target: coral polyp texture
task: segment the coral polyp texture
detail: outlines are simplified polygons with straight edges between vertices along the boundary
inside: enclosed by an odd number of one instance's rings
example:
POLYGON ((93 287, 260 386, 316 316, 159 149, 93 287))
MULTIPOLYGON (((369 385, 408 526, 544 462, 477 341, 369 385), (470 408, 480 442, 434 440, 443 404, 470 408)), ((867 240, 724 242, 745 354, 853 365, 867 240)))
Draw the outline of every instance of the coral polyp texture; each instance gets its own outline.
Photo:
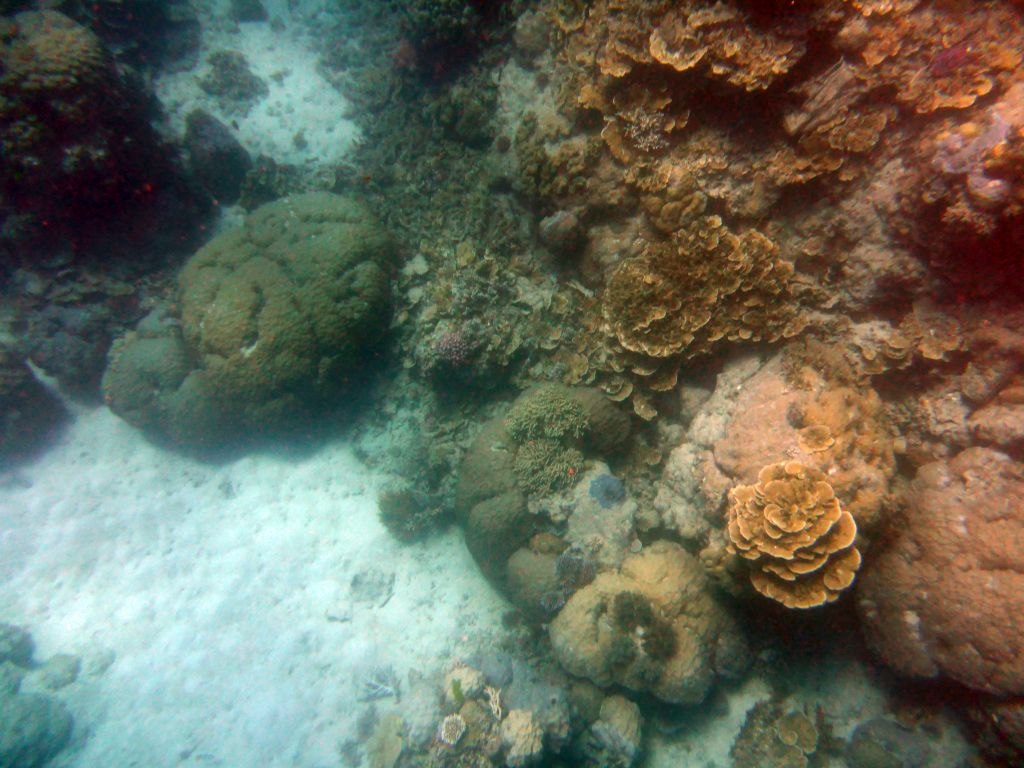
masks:
POLYGON ((991 695, 1018 699, 1024 692, 1024 654, 1020 642, 1020 618, 1024 609, 1024 556, 1021 546, 1024 523, 1024 464, 990 448, 971 447, 950 459, 923 465, 910 486, 898 529, 873 558, 861 578, 857 602, 868 642, 889 666, 905 675, 922 678, 946 678, 991 695))
POLYGON ((239 227, 214 238, 187 262, 179 277, 180 323, 168 323, 150 338, 140 331, 115 344, 104 383, 108 404, 128 421, 182 443, 222 441, 227 434, 271 432, 309 427, 311 418, 364 377, 389 316, 389 280, 387 270, 395 243, 364 206, 352 199, 325 193, 312 193, 282 199, 257 210, 239 227))
POLYGON ((626 558, 618 572, 603 572, 592 582, 574 593, 550 625, 552 648, 556 658, 567 671, 601 686, 620 685, 635 691, 646 691, 666 702, 693 705, 703 700, 718 676, 732 677, 744 670, 749 662, 749 651, 734 618, 712 596, 699 561, 673 542, 659 541, 626 558))
POLYGON ((729 550, 751 561, 750 582, 758 592, 790 608, 813 608, 836 600, 853 582, 862 560, 854 542, 858 530, 852 516, 842 508, 824 473, 796 462, 770 464, 760 471, 757 484, 737 486, 730 491, 728 517, 729 550))
POLYGON ((113 76, 112 64, 99 39, 93 32, 55 10, 19 13, 14 19, 13 26, 16 32, 0 55, 3 65, 5 86, 25 93, 68 94, 113 76))

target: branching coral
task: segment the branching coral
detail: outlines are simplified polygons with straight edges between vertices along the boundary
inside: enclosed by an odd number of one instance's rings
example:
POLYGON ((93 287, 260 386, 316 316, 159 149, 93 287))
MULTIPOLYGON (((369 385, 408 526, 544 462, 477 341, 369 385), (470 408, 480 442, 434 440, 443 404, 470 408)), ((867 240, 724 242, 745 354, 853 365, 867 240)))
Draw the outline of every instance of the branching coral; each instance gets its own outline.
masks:
POLYGON ((841 507, 825 474, 795 462, 768 465, 762 469, 757 484, 733 488, 729 493, 728 530, 731 543, 729 550, 753 562, 749 580, 758 592, 790 608, 811 608, 836 600, 841 592, 852 584, 861 561, 860 553, 854 545, 857 529, 854 518, 841 507))
POLYGON ((525 441, 516 452, 514 470, 520 486, 530 496, 543 496, 555 490, 571 486, 583 465, 583 456, 577 449, 565 446, 556 441, 543 439, 525 441))
POLYGON ((517 441, 530 439, 545 438, 556 441, 565 438, 581 438, 588 426, 588 419, 582 403, 577 399, 571 396, 569 390, 560 386, 547 385, 538 387, 527 396, 520 399, 511 407, 505 421, 505 426, 511 437, 517 441))

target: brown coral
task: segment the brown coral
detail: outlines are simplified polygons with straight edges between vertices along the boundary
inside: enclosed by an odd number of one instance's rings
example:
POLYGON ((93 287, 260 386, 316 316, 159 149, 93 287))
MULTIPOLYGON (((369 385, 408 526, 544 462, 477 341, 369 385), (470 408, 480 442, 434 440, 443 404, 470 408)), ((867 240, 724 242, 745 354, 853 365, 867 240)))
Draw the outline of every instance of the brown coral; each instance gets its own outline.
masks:
POLYGON ((89 30, 59 12, 45 11, 19 13, 14 18, 17 35, 8 46, 0 47, 0 70, 3 74, 3 85, 24 94, 64 92, 103 80, 110 74, 110 63, 106 56, 99 38, 89 30))
POLYGON ((803 712, 793 711, 784 714, 783 706, 772 700, 758 702, 748 713, 740 733, 730 751, 735 768, 760 768, 767 765, 776 768, 806 768, 814 757, 818 746, 820 722, 817 727, 803 712))
POLYGON ((691 2, 681 4, 664 15, 650 35, 648 52, 658 62, 681 72, 689 71, 703 64, 711 76, 721 78, 748 91, 764 90, 793 67, 806 50, 802 40, 783 36, 777 31, 759 29, 748 23, 747 15, 731 5, 720 1, 711 7, 691 2))
POLYGON ((925 678, 943 677, 996 696, 1024 696, 1024 648, 1021 643, 1021 618, 1024 608, 1024 464, 989 448, 970 448, 952 458, 923 466, 910 486, 900 524, 863 572, 856 597, 867 641, 888 665, 903 675, 925 678))
POLYGON ((659 359, 682 353, 689 358, 705 352, 720 340, 773 341, 800 330, 794 307, 787 300, 788 282, 793 273, 793 265, 779 257, 776 244, 755 229, 738 236, 726 228, 719 216, 704 216, 674 235, 670 244, 651 243, 640 256, 624 260, 610 275, 605 290, 602 309, 607 329, 624 349, 659 359))
POLYGON ((1021 61, 1022 30, 1018 15, 1004 4, 978 3, 985 8, 978 13, 948 11, 936 6, 923 6, 906 13, 875 13, 867 18, 868 28, 860 54, 865 66, 858 75, 874 87, 885 85, 895 88, 895 99, 920 113, 929 113, 941 109, 966 109, 995 88, 999 79, 1014 71, 1021 61))
POLYGON ((841 592, 852 584, 861 560, 859 551, 853 545, 857 530, 853 517, 841 507, 824 473, 796 462, 771 464, 762 469, 755 485, 734 487, 729 494, 728 531, 731 542, 730 550, 753 562, 754 566, 750 573, 751 584, 761 593, 791 608, 811 608, 836 600, 841 592))

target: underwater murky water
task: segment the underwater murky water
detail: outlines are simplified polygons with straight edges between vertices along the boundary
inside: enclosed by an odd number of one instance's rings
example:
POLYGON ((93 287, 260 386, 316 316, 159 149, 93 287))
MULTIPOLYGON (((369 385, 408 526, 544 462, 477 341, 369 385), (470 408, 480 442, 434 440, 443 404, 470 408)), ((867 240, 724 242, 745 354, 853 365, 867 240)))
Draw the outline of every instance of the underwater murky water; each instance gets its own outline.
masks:
POLYGON ((0 768, 172 766, 510 766, 817 766, 929 768, 1024 765, 1024 501, 1024 6, 1012 0, 74 0, 5 0, 0 10, 0 768))

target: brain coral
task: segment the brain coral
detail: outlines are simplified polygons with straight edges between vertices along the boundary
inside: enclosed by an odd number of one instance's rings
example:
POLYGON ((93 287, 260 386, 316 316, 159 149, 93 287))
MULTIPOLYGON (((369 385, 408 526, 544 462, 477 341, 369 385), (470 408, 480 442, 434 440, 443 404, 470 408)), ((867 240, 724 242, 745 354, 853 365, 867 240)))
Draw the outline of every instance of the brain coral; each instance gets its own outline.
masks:
POLYGON ((712 597, 698 560, 674 543, 658 541, 625 560, 619 572, 600 573, 593 582, 574 593, 550 625, 551 644, 557 660, 569 673, 587 678, 599 686, 621 685, 634 690, 647 691, 666 702, 696 705, 705 698, 717 675, 734 676, 742 672, 749 661, 749 651, 734 619, 712 597))
POLYGON ((728 517, 729 550, 753 562, 749 578, 757 591, 791 608, 811 608, 836 600, 841 592, 852 584, 861 560, 860 553, 853 544, 857 530, 853 517, 841 507, 824 473, 795 462, 768 465, 762 469, 756 484, 736 487, 730 491, 728 517))
POLYGON ((18 13, 14 18, 15 35, 6 46, 0 47, 0 64, 2 64, 4 88, 29 93, 45 92, 49 95, 75 90, 112 76, 111 64, 98 37, 89 30, 59 12, 45 11, 18 13))
POLYGON ((217 398, 251 427, 260 428, 293 415, 338 391, 364 364, 363 355, 372 351, 389 319, 389 282, 386 270, 394 243, 363 206, 350 198, 324 193, 312 193, 281 199, 255 211, 240 228, 218 236, 192 257, 179 276, 182 330, 217 398))
POLYGON ((229 441, 232 435, 283 431, 305 426, 322 407, 334 401, 350 381, 360 375, 388 323, 389 285, 386 269, 393 250, 392 241, 362 205, 351 199, 322 192, 282 199, 255 211, 240 228, 214 238, 188 261, 179 277, 180 322, 165 322, 154 328, 141 328, 114 344, 104 381, 105 397, 113 410, 134 425, 179 445, 207 445, 229 441))
POLYGON ((887 664, 902 674, 924 678, 944 676, 980 691, 1003 696, 1024 695, 1024 648, 1021 641, 1021 618, 1024 610, 1024 464, 988 448, 969 448, 951 460, 936 461, 920 468, 910 490, 899 527, 861 574, 857 603, 867 639, 887 664))

